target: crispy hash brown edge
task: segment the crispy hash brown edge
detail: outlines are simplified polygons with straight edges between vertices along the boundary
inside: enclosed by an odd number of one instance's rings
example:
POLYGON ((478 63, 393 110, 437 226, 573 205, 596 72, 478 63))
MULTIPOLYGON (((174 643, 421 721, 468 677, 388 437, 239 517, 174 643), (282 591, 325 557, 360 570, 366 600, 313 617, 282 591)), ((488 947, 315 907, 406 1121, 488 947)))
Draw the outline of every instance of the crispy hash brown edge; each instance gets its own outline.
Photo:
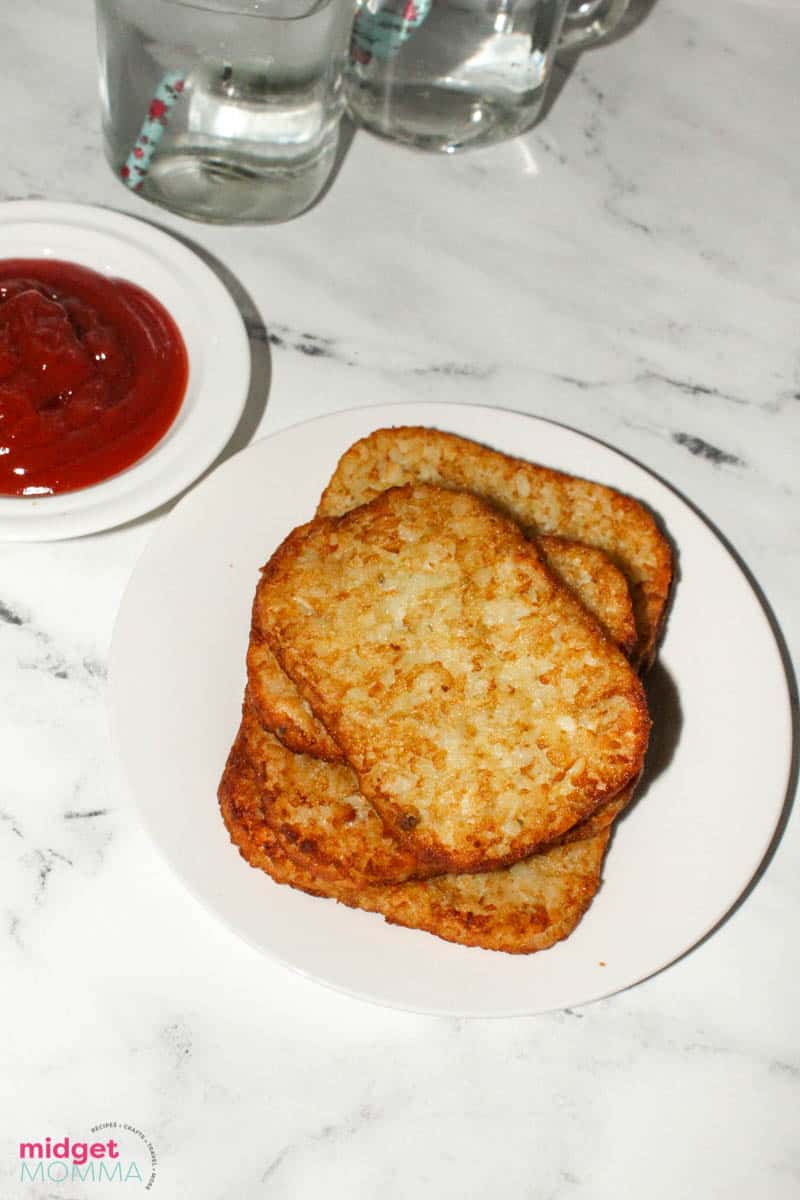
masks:
POLYGON ((604 831, 589 839, 554 848, 535 860, 506 869, 524 875, 528 892, 531 888, 528 873, 545 871, 544 886, 549 878, 561 884, 559 902, 548 908, 546 899, 526 901, 527 908, 516 905, 489 905, 481 912, 480 895, 488 877, 461 876, 363 888, 338 886, 322 881, 288 857, 278 834, 263 821, 257 775, 237 734, 219 786, 219 807, 231 841, 248 864, 267 873, 273 880, 320 898, 332 898, 347 906, 383 915, 387 922, 423 931, 463 946, 515 954, 527 954, 547 949, 572 933, 590 905, 601 883, 603 862, 611 831, 604 831), (477 886, 478 896, 469 894, 477 886))
POLYGON ((246 659, 248 687, 250 699, 264 728, 275 735, 287 748, 299 754, 306 754, 332 763, 344 761, 344 755, 321 722, 317 719, 290 678, 286 675, 259 629, 254 615, 246 659))
MULTIPOLYGON (((343 885, 368 885, 404 882, 413 878, 426 878, 441 872, 426 867, 390 837, 372 806, 358 791, 358 781, 347 765, 330 763, 290 751, 261 726, 246 693, 239 734, 240 744, 257 776, 263 821, 279 836, 284 851, 292 861, 309 871, 315 879, 343 885)), ((630 787, 603 804, 597 811, 558 839, 557 844, 587 839, 607 828, 628 804, 634 789, 630 787)))
POLYGON ((402 426, 379 429, 356 442, 342 455, 317 507, 317 516, 335 516, 368 501, 387 488, 419 480, 478 494, 517 520, 529 536, 549 534, 568 538, 603 549, 625 574, 630 584, 639 634, 635 660, 643 670, 652 663, 665 618, 673 574, 672 550, 649 510, 637 500, 610 487, 508 455, 455 434, 426 427, 402 426), (415 464, 404 465, 399 458, 402 447, 415 464))
POLYGON ((389 835, 377 813, 359 791, 357 778, 345 763, 332 763, 291 751, 262 726, 246 692, 239 735, 241 745, 258 778, 263 819, 279 836, 285 852, 295 863, 310 870, 316 878, 336 883, 359 885, 403 882, 412 878, 423 878, 435 873, 389 835))

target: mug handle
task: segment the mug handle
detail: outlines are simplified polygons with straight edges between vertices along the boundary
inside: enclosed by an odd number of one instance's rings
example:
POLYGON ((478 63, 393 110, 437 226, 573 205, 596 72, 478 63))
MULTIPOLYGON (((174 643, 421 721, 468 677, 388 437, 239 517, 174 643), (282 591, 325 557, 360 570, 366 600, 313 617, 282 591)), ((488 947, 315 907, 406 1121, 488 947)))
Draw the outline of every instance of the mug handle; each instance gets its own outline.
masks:
POLYGON ((559 42, 559 51, 575 49, 589 45, 605 36, 613 30, 622 18, 628 8, 630 0, 570 0, 567 10, 559 42))

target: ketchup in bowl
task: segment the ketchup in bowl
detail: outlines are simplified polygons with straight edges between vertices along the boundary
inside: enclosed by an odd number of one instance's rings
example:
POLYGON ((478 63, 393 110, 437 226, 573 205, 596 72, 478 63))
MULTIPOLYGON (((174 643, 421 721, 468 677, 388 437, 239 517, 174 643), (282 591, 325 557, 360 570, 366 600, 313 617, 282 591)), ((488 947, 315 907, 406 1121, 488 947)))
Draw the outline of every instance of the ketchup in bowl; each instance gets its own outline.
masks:
POLYGON ((129 282, 108 278, 77 264, 47 259, 0 259, 0 494, 14 496, 42 496, 79 489, 102 481, 134 464, 162 438, 177 415, 185 393, 188 375, 187 353, 178 327, 163 306, 148 292, 129 282))

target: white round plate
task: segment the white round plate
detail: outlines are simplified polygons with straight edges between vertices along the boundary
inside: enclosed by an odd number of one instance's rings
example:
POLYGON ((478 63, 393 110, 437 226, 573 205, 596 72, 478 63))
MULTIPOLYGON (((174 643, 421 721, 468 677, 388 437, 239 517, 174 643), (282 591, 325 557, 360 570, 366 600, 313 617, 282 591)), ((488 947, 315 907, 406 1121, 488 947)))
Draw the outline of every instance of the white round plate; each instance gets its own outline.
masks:
POLYGON ((242 319, 228 291, 205 263, 178 241, 145 222, 101 208, 41 201, 14 201, 0 204, 0 258, 53 258, 78 263, 107 275, 125 279, 146 289, 162 303, 180 328, 189 357, 189 376, 185 398, 172 427, 151 451, 123 472, 94 486, 49 497, 0 497, 0 540, 57 540, 109 528, 153 510, 186 488, 212 463, 232 435, 245 404, 250 378, 250 352, 242 319))
POLYGON ((784 806, 792 747, 790 708, 781 657, 761 605, 736 562, 701 518, 678 496, 636 463, 584 435, 545 421, 501 410, 446 404, 379 406, 339 413, 290 428, 253 445, 222 466, 168 515, 137 566, 121 606, 112 649, 111 697, 116 738, 135 794, 154 841, 196 897, 248 941, 306 976, 359 997, 403 1009, 453 1015, 518 1015, 581 1004, 622 989, 673 961, 716 925, 751 880, 769 845, 784 806), (239 719, 252 598, 260 567, 293 526, 310 518, 340 455, 357 439, 382 426, 422 423, 486 442, 498 449, 615 486, 645 501, 660 516, 679 551, 680 577, 653 687, 655 774, 630 812, 619 823, 607 858, 602 889, 573 936, 553 949, 530 956, 513 956, 452 945, 426 934, 387 925, 381 918, 281 887, 245 864, 229 841, 217 809, 215 792, 239 719))

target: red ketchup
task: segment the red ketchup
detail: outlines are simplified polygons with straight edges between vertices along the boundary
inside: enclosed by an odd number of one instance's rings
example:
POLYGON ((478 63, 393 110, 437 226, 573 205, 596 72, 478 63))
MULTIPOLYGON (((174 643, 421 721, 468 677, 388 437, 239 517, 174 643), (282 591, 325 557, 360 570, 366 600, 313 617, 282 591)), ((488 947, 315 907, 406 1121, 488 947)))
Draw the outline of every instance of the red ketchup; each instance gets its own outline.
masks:
POLYGON ((140 459, 163 437, 178 413, 187 385, 188 361, 184 342, 174 320, 152 295, 129 282, 108 278, 76 264, 52 260, 0 259, 0 494, 16 496, 47 495, 86 487, 111 477, 140 459))

